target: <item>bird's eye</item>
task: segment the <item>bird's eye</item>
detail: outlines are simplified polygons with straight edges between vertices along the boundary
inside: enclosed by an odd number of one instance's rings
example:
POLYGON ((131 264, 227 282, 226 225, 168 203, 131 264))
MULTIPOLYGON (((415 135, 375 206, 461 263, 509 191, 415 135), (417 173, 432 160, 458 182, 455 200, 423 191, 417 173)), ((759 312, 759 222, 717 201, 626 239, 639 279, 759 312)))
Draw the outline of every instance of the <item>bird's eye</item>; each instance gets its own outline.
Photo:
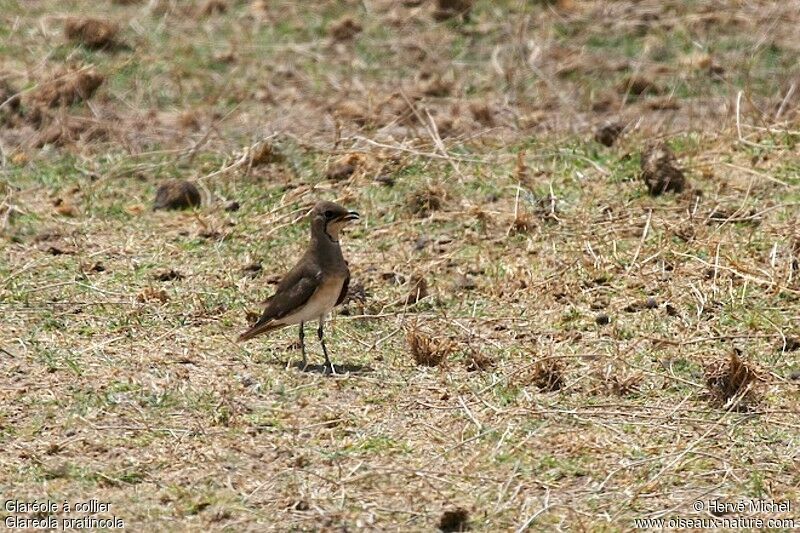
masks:
POLYGON ((330 210, 328 210, 324 212, 324 214, 325 218, 329 220, 333 218, 334 217, 334 213, 330 210))

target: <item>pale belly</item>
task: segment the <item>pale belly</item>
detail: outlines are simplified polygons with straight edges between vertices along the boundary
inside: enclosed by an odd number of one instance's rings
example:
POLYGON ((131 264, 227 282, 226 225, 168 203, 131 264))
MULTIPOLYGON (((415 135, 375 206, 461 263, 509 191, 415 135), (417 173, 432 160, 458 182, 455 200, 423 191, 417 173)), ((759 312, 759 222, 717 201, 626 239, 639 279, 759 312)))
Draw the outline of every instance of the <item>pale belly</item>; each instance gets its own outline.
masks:
POLYGON ((278 322, 287 325, 291 325, 319 319, 331 311, 335 305, 341 292, 344 281, 344 277, 333 277, 325 280, 310 298, 306 305, 296 312, 286 316, 278 322))

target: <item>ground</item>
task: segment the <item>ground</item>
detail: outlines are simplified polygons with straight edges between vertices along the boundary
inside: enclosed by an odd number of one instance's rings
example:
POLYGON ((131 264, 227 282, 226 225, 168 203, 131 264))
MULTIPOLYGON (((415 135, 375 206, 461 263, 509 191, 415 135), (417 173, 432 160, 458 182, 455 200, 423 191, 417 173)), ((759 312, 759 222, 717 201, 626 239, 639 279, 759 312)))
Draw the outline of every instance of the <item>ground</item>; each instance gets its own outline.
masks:
POLYGON ((129 529, 302 530, 629 530, 642 518, 713 518, 708 502, 790 501, 791 510, 731 512, 721 517, 800 518, 800 362, 800 227, 800 119, 798 2, 650 1, 270 1, 4 0, 0 2, 0 362, 0 488, 4 501, 105 502, 129 529), (327 344, 340 375, 326 377, 312 326, 305 335, 314 367, 301 371, 295 327, 242 344, 235 341, 307 244, 306 211, 318 199, 335 200, 363 216, 341 239, 352 274, 351 295, 328 323, 327 344), (152 209, 158 186, 172 178, 196 183, 203 203, 188 210, 152 209), (650 193, 641 173, 654 149, 687 182, 681 190, 650 193))

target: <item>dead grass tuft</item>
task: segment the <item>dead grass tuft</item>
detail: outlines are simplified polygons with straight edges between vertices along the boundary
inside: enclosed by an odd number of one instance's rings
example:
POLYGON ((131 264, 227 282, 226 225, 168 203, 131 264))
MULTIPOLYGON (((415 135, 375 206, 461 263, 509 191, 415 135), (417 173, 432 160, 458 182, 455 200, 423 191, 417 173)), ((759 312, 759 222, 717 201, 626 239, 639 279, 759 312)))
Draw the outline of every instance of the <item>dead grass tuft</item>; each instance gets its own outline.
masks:
POLYGON ((470 348, 464 361, 467 372, 486 371, 491 370, 496 365, 496 361, 490 356, 474 348, 470 348))
POLYGON ((633 372, 627 372, 618 365, 610 364, 604 368, 599 377, 606 391, 611 394, 618 396, 626 396, 635 392, 639 389, 643 378, 642 374, 633 372))
POLYGON ((105 77, 91 68, 57 73, 49 80, 40 84, 38 88, 30 93, 30 103, 47 107, 68 106, 89 99, 101 85, 105 81, 105 77))
POLYGON ((538 219, 529 213, 524 211, 519 211, 516 215, 511 226, 511 232, 514 234, 524 234, 529 233, 535 229, 538 225, 538 219))
POLYGON ((153 301, 158 301, 163 303, 168 301, 169 297, 167 293, 164 289, 159 289, 151 287, 145 287, 142 291, 137 294, 136 299, 138 302, 143 303, 153 301))
POLYGON ((106 48, 111 48, 119 45, 116 39, 120 28, 114 23, 106 20, 95 18, 70 17, 65 20, 64 27, 64 35, 69 41, 81 44, 89 48, 101 49, 106 48))
POLYGON ((457 507, 457 508, 445 511, 440 518, 438 525, 439 530, 446 533, 462 532, 470 530, 469 519, 469 513, 464 507, 457 507))
POLYGON ((654 81, 649 78, 642 75, 631 75, 620 81, 617 85, 617 91, 622 94, 634 96, 653 95, 659 94, 663 91, 654 81))
POLYGON ((733 399, 740 398, 740 404, 745 406, 755 400, 755 388, 759 381, 763 381, 762 373, 752 364, 742 360, 737 353, 733 352, 728 359, 714 361, 705 366, 705 376, 706 384, 713 400, 726 406, 733 399))
POLYGON ((366 163, 366 158, 364 154, 358 153, 349 153, 344 156, 332 164, 325 172, 325 178, 334 181, 342 181, 349 178, 360 168, 366 163))
POLYGON ((442 187, 437 185, 426 184, 411 193, 407 198, 406 205, 410 212, 418 216, 429 216, 432 212, 441 210, 447 197, 446 190, 442 187))
POLYGON ((406 331, 406 339, 412 356, 417 364, 422 366, 435 367, 441 365, 454 350, 454 345, 448 338, 435 338, 413 326, 406 331))
POLYGON ((76 206, 70 201, 59 197, 54 200, 53 203, 56 213, 63 216, 74 218, 78 216, 79 212, 76 206))
POLYGON ((65 117, 57 117, 47 125, 41 128, 40 132, 33 139, 33 145, 40 148, 46 145, 62 146, 80 140, 86 142, 106 139, 109 133, 105 123, 85 118, 67 116, 65 117))
POLYGON ((341 119, 363 127, 372 123, 374 118, 372 114, 367 107, 354 100, 346 100, 336 104, 334 111, 335 116, 341 119))
POLYGON ((676 159, 672 151, 667 144, 662 141, 647 143, 641 159, 641 172, 640 176, 647 186, 650 195, 657 196, 667 192, 681 193, 687 185, 682 169, 678 167, 676 159))
POLYGON ((524 381, 534 384, 540 390, 544 392, 554 392, 563 388, 565 382, 564 377, 564 365, 562 361, 557 359, 545 359, 534 364, 524 381))
MULTIPOLYGON (((422 77, 420 83, 419 81, 418 91, 425 96, 438 97, 446 97, 451 95, 455 86, 455 82, 452 78, 435 73, 435 74, 428 73, 422 77)), ((439 125, 437 122, 437 128, 439 125)))
POLYGON ((201 204, 201 194, 195 185, 189 181, 173 179, 166 182, 160 185, 157 191, 153 206, 153 210, 172 210, 185 209, 199 207, 201 204))
POLYGON ((484 126, 490 127, 496 125, 495 111, 490 104, 479 102, 473 102, 469 104, 469 110, 472 118, 484 126))
POLYGON ((250 151, 250 164, 254 167, 272 164, 279 164, 285 162, 286 158, 284 154, 272 143, 266 141, 259 144, 250 151))

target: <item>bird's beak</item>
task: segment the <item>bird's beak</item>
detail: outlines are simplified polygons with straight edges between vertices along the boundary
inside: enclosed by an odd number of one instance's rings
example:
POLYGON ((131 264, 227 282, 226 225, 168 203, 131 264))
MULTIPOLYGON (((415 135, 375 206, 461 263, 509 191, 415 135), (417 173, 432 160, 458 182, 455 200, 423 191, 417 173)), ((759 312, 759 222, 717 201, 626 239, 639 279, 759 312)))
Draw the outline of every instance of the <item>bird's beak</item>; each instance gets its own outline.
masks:
POLYGON ((345 221, 352 221, 359 220, 360 216, 357 212, 353 211, 349 211, 346 215, 343 215, 340 219, 340 220, 345 221))

